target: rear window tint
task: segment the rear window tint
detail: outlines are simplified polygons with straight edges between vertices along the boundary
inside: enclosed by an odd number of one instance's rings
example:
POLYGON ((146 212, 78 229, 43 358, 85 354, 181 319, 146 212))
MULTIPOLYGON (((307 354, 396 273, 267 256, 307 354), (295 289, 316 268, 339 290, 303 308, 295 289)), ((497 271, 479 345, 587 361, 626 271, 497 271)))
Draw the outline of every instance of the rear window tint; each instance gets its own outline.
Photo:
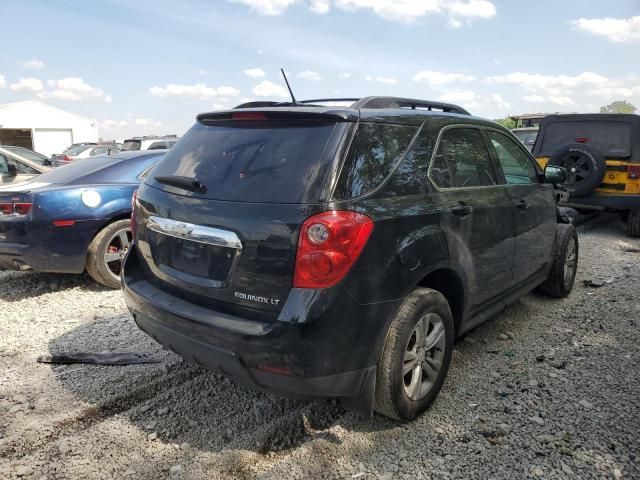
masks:
POLYGON ((333 153, 324 150, 336 127, 336 122, 287 120, 218 122, 206 125, 198 123, 169 151, 146 181, 158 188, 176 190, 153 181, 154 176, 179 176, 194 177, 208 189, 206 193, 183 192, 187 195, 218 200, 249 202, 290 203, 318 202, 333 153))
POLYGON ((349 199, 367 194, 380 185, 402 158, 417 131, 418 127, 368 123, 360 123, 358 127, 355 137, 347 154, 334 194, 335 199, 349 199))
POLYGON ((582 143, 592 146, 608 157, 629 157, 631 153, 631 124, 623 122, 595 121, 582 121, 578 122, 562 121, 549 123, 543 132, 540 148, 540 155, 549 156, 562 147, 569 144, 582 143))

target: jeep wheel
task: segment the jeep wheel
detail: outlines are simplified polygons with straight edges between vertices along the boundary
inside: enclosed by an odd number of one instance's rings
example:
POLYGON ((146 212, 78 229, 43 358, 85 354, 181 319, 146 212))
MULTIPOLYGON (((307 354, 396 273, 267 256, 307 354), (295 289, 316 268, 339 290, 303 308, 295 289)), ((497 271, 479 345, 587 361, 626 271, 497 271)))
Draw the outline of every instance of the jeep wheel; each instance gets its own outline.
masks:
POLYGON ((635 209, 637 210, 632 210, 628 212, 627 218, 627 222, 626 226, 627 234, 632 237, 640 237, 640 209, 635 209))
POLYGON ((436 397, 442 386, 450 364, 454 338, 454 326, 449 304, 441 293, 434 290, 421 288, 414 291, 406 298, 397 313, 389 329, 378 365, 376 378, 375 409, 383 415, 402 421, 412 420, 429 407, 436 397))
POLYGON ((116 289, 120 288, 120 270, 122 265, 122 261, 130 245, 131 239, 130 220, 119 220, 108 225, 95 236, 89 247, 87 256, 86 269, 90 276, 97 282, 105 286, 116 289))
POLYGON ((555 246, 555 250, 552 267, 546 280, 537 288, 541 293, 558 298, 563 298, 569 295, 573 287, 577 271, 579 247, 577 232, 572 224, 558 224, 557 229, 555 246))
POLYGON ((550 165, 561 166, 565 168, 568 174, 567 181, 567 189, 571 197, 579 197, 584 196, 590 193, 602 183, 606 169, 606 165, 604 157, 599 151, 590 146, 582 144, 572 144, 563 147, 555 151, 551 156, 548 163, 550 165))

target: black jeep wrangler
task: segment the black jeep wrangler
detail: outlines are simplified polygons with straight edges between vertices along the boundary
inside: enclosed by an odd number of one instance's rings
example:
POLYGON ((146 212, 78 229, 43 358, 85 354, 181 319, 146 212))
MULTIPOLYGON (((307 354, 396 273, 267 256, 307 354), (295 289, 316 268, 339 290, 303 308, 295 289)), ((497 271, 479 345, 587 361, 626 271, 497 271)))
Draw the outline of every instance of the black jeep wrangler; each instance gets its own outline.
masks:
POLYGON ((321 101, 245 104, 230 111, 200 114, 195 125, 161 161, 138 190, 132 222, 135 240, 124 263, 122 279, 126 302, 139 328, 187 359, 248 384, 280 394, 304 398, 338 397, 346 407, 369 416, 374 410, 399 420, 413 419, 432 403, 443 383, 449 366, 455 338, 480 324, 534 288, 557 298, 569 295, 575 279, 579 241, 572 225, 559 223, 553 185, 564 181, 564 168, 549 166, 544 174, 526 149, 509 131, 453 105, 388 97, 367 97, 346 108, 321 106, 321 101))

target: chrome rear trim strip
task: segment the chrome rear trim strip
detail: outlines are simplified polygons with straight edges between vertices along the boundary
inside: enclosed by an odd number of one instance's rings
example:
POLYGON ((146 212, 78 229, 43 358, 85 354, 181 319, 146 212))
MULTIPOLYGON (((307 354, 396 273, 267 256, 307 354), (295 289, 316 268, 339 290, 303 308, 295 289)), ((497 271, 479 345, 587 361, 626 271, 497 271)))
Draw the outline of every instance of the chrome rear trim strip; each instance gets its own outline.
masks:
POLYGON ((234 249, 242 251, 242 244, 238 236, 233 232, 221 229, 192 224, 155 216, 150 216, 147 221, 146 227, 155 232, 176 238, 194 242, 234 249))

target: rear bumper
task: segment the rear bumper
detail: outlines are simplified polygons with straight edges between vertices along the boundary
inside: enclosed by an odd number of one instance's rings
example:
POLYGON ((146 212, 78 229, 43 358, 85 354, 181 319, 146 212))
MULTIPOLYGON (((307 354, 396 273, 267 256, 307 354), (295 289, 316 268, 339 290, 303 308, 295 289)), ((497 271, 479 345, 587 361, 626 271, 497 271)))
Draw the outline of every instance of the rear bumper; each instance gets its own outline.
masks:
POLYGON ((564 206, 578 208, 600 210, 612 210, 619 211, 635 209, 640 209, 640 195, 628 194, 611 195, 595 193, 584 197, 570 197, 567 202, 561 204, 564 206))
POLYGON ((278 394, 298 398, 341 398, 348 407, 361 413, 368 414, 372 411, 375 380, 376 361, 386 329, 387 320, 394 314, 400 302, 387 302, 380 304, 360 305, 340 286, 322 293, 293 289, 283 307, 277 320, 268 322, 249 320, 209 309, 174 296, 167 291, 156 287, 142 275, 134 244, 125 260, 122 281, 125 301, 137 325, 156 340, 191 362, 209 369, 217 371, 242 383, 278 394))

